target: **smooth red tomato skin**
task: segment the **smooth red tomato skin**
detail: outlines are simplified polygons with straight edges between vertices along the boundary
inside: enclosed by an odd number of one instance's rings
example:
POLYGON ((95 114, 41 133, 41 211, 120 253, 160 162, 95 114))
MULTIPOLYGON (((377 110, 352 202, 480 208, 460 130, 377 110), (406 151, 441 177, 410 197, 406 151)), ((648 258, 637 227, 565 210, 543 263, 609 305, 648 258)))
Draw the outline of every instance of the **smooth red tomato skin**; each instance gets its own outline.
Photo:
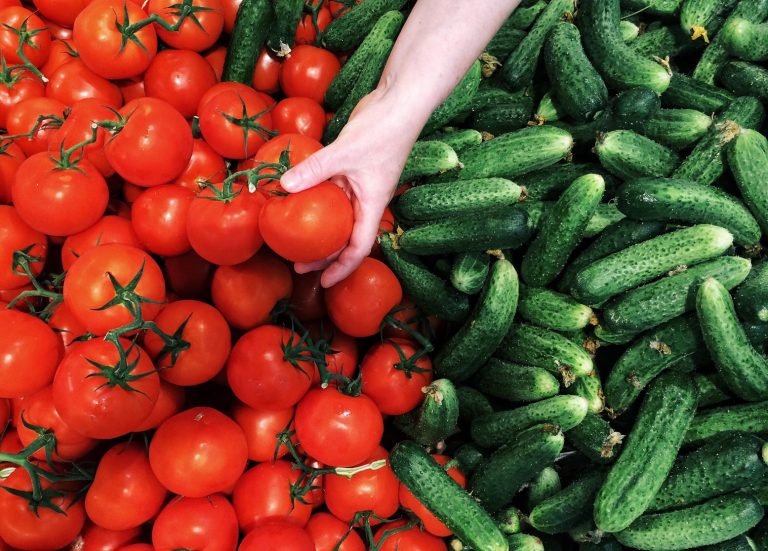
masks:
POLYGON ((325 298, 330 318, 338 328, 354 337, 367 337, 377 333, 385 316, 402 300, 402 287, 394 274, 383 262, 367 257, 350 276, 325 291, 325 298))
POLYGON ((82 232, 67 237, 62 246, 61 255, 63 269, 68 270, 77 259, 87 251, 95 247, 114 243, 127 245, 138 248, 143 247, 136 234, 130 221, 118 216, 107 215, 90 227, 82 232))
POLYGON ((140 539, 141 535, 141 530, 137 528, 119 531, 107 530, 89 521, 87 521, 83 529, 78 537, 73 543, 71 547, 71 551, 116 551, 119 549, 124 549, 140 539))
POLYGON ((288 59, 283 63, 280 73, 280 84, 285 95, 289 97, 308 97, 321 104, 328 87, 339 71, 341 66, 339 60, 333 53, 318 47, 307 45, 299 45, 293 49, 288 59))
POLYGON ((231 350, 231 337, 230 330, 224 317, 217 309, 206 303, 192 300, 181 300, 166 304, 154 320, 158 327, 167 334, 174 335, 184 323, 184 328, 179 337, 189 344, 188 348, 180 353, 173 364, 170 355, 158 356, 164 347, 163 341, 156 333, 150 332, 145 333, 143 343, 159 371, 161 378, 175 385, 188 386, 201 384, 210 380, 223 368, 231 350))
POLYGON ((23 7, 10 6, 0 10, 0 53, 8 66, 23 64, 24 60, 17 53, 20 44, 19 36, 12 29, 18 30, 26 21, 27 31, 38 31, 24 46, 22 51, 24 55, 34 66, 38 67, 42 65, 48 57, 51 43, 51 34, 43 20, 33 12, 23 7))
POLYGON ((69 106, 80 100, 90 98, 99 100, 103 104, 117 109, 122 105, 123 99, 119 88, 113 83, 92 71, 82 62, 76 59, 61 66, 49 76, 49 81, 46 88, 46 95, 51 98, 56 99, 69 106))
POLYGON ((326 124, 325 112, 321 104, 309 98, 299 97, 289 97, 278 102, 272 112, 274 129, 281 134, 293 133, 304 135, 320 141, 326 124))
POLYGON ((187 214, 195 193, 183 187, 171 184, 167 184, 146 189, 132 204, 132 223, 137 235, 151 253, 166 256, 177 256, 192 249, 186 232, 187 214))
POLYGON ((210 286, 215 266, 198 255, 193 250, 183 255, 164 259, 164 270, 168 287, 171 291, 181 298, 206 299, 209 295, 210 286))
POLYGON ((152 471, 144 444, 139 442, 118 443, 108 450, 101 458, 92 483, 85 497, 86 512, 91 520, 100 526, 112 530, 125 530, 137 527, 154 517, 163 506, 167 493, 166 489, 157 479, 152 471))
POLYGON ((247 87, 231 87, 223 89, 215 94, 209 94, 203 97, 198 108, 198 114, 200 121, 200 130, 203 137, 214 150, 225 158, 236 159, 244 159, 255 154, 270 136, 268 132, 272 131, 272 118, 269 110, 270 104, 264 101, 259 92, 247 87), (249 118, 249 125, 258 124, 260 128, 250 126, 245 136, 243 130, 244 118, 249 118), (241 123, 235 123, 225 117, 231 117, 241 123))
MULTIPOLYGON (((330 323, 317 322, 309 325, 310 334, 316 342, 322 339, 330 349, 325 356, 326 368, 329 372, 343 375, 349 379, 353 378, 358 365, 359 353, 357 340, 333 327, 330 323)), ((313 387, 321 384, 319 369, 315 369, 313 376, 313 387)))
POLYGON ((52 380, 62 353, 62 344, 51 328, 35 316, 14 310, 2 309, 0 313, 0 325, 3 329, 0 333, 0 398, 14 398, 31 395, 49 385, 52 380))
POLYGON ((156 402, 150 414, 133 432, 140 432, 155 429, 167 419, 183 410, 185 399, 185 392, 184 387, 173 385, 162 379, 160 381, 160 391, 156 402))
MULTIPOLYGON (((57 117, 62 120, 67 106, 63 103, 55 99, 46 97, 30 97, 14 105, 7 114, 6 125, 9 134, 28 134, 34 127, 41 116, 57 117)), ((48 127, 41 125, 34 135, 28 138, 18 138, 14 141, 24 152, 28 156, 48 150, 48 140, 57 130, 54 124, 48 127)))
POLYGON ((200 193, 207 183, 220 182, 227 176, 227 168, 224 159, 217 153, 202 139, 195 139, 193 143, 193 149, 191 157, 187 166, 183 172, 176 179, 173 183, 191 190, 196 194, 200 193))
POLYGON ((293 314, 302 322, 306 323, 319 320, 325 317, 327 311, 325 306, 324 297, 324 290, 320 283, 321 271, 302 274, 293 273, 293 290, 290 299, 293 314))
POLYGON ((262 49, 255 67, 252 83, 254 89, 269 94, 273 94, 279 91, 279 75, 281 62, 273 57, 266 49, 262 49))
POLYGON ((120 81, 119 85, 123 98, 123 103, 125 104, 135 99, 146 97, 143 79, 136 78, 134 79, 120 81))
POLYGON ((298 134, 282 134, 271 139, 258 149, 254 157, 240 161, 237 167, 238 172, 260 167, 257 174, 275 174, 278 179, 272 180, 266 179, 258 182, 258 190, 269 199, 284 192, 279 181, 278 170, 262 165, 267 164, 284 164, 286 152, 288 157, 287 166, 294 166, 324 147, 320 142, 312 138, 298 134))
POLYGON ((45 64, 39 70, 48 78, 60 67, 66 63, 77 59, 74 43, 70 38, 63 39, 59 38, 52 41, 49 56, 45 64))
POLYGON ((0 427, 6 427, 10 421, 11 407, 9 400, 4 398, 0 398, 0 427))
MULTIPOLYGON (((188 19, 183 22, 177 31, 169 31, 157 25, 156 30, 160 39, 174 49, 183 50, 203 51, 214 45, 217 41, 222 32, 224 24, 224 16, 221 0, 194 0, 191 4, 195 7, 204 9, 194 12, 195 20, 188 19)), ((168 24, 174 25, 178 20, 178 0, 150 0, 148 10, 150 14, 156 14, 163 18, 168 24)))
POLYGON ((229 490, 235 483, 244 471, 247 460, 247 443, 242 430, 233 420, 217 410, 206 407, 195 407, 182 412, 168 419, 158 427, 150 445, 149 454, 152 469, 160 482, 173 493, 187 497, 201 497, 229 490))
MULTIPOLYGON (((406 549, 410 551, 447 551, 447 547, 443 540, 434 536, 423 530, 417 526, 393 534, 385 540, 379 549, 382 551, 397 551, 406 549)), ((384 533, 400 527, 406 524, 406 520, 399 520, 394 522, 383 524, 374 535, 374 542, 380 542, 384 533)))
POLYGON ((163 50, 155 57, 144 76, 145 90, 147 96, 161 99, 169 103, 181 113, 185 118, 189 118, 196 114, 198 104, 205 91, 217 83, 216 75, 210 64, 198 53, 187 50, 163 50))
POLYGON ((291 294, 293 283, 290 270, 283 261, 271 254, 264 252, 259 252, 245 262, 232 266, 221 266, 215 270, 211 287, 211 293, 214 305, 224 316, 229 324, 238 329, 247 330, 269 322, 272 312, 278 301, 288 298, 291 294))
POLYGON ((366 551, 366 548, 360 536, 354 531, 349 531, 349 525, 330 514, 331 513, 322 512, 313 514, 306 525, 306 529, 314 543, 316 551, 366 551), (338 548, 335 546, 342 542, 338 548))
POLYGON ((243 540, 237 551, 315 551, 315 547, 313 542, 306 530, 286 520, 276 518, 266 520, 256 526, 243 540))
POLYGON ((372 455, 379 444, 383 433, 383 419, 374 402, 364 395, 354 397, 343 394, 333 387, 322 389, 312 389, 298 404, 295 417, 296 435, 302 447, 310 456, 327 465, 335 467, 348 467, 361 464, 372 455))
POLYGON ((250 460, 261 462, 274 460, 286 455, 289 449, 282 443, 275 457, 279 433, 285 430, 291 425, 294 412, 294 407, 277 410, 259 410, 238 402, 233 408, 232 417, 240 426, 243 430, 248 444, 248 456, 250 460))
POLYGON ((35 276, 39 275, 42 270, 47 254, 48 246, 46 236, 30 227, 23 221, 14 207, 0 204, 0 289, 14 289, 29 283, 29 278, 23 273, 12 270, 14 251, 29 249, 29 253, 32 257, 40 259, 30 262, 30 268, 35 276))
POLYGON ((221 81, 226 54, 226 47, 220 46, 213 49, 207 54, 205 56, 206 61, 210 64, 214 71, 217 81, 221 81))
POLYGON ((21 68, 10 71, 12 81, 8 83, 0 83, 0 127, 6 128, 8 113, 15 105, 29 98, 45 96, 46 89, 45 84, 28 70, 21 68))
POLYGON ((86 330, 75 316, 74 316, 65 303, 61 302, 55 309, 48 321, 48 324, 60 338, 65 350, 78 338, 86 334, 86 330))
POLYGON ((225 31, 230 34, 233 30, 237 12, 242 1, 242 0, 223 0, 223 6, 225 21, 225 31))
POLYGON ((117 551, 155 551, 155 548, 151 544, 141 543, 135 543, 126 546, 120 547, 117 551))
POLYGON ((193 549, 199 551, 236 551, 238 539, 238 528, 237 519, 234 509, 227 499, 219 493, 201 498, 177 498, 168 503, 155 520, 152 529, 152 543, 155 551, 173 551, 179 549, 193 549))
POLYGON ((26 158, 22 150, 14 143, 9 143, 4 152, 0 153, 0 205, 9 204, 12 202, 12 188, 18 169, 26 158))

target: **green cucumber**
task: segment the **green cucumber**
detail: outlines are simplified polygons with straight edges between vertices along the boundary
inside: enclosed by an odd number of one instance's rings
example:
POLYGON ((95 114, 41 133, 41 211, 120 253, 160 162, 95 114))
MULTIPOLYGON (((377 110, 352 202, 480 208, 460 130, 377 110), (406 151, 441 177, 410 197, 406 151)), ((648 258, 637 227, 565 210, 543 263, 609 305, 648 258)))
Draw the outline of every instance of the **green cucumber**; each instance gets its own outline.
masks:
POLYGON ((643 401, 632 429, 623 445, 621 454, 609 472, 595 499, 594 508, 594 517, 597 527, 604 531, 617 532, 626 529, 646 510, 669 473, 696 410, 697 393, 691 379, 675 373, 662 375, 652 383, 643 401))
POLYGON ((527 34, 524 30, 517 29, 510 26, 504 26, 496 34, 485 48, 485 52, 493 57, 496 61, 507 58, 519 45, 527 34))
POLYGON ((667 176, 673 172, 680 162, 678 155, 670 149, 648 138, 630 130, 616 130, 599 136, 596 143, 595 150, 602 166, 612 174, 624 180, 653 176, 667 176))
POLYGON ((696 306, 703 337, 715 365, 726 386, 736 395, 744 400, 755 401, 768 399, 768 360, 752 346, 736 316, 733 302, 727 289, 715 279, 711 278, 704 281, 699 287, 696 306))
POLYGON ((520 534, 509 535, 507 539, 510 551, 545 551, 545 546, 541 539, 533 535, 525 534, 520 533, 520 534))
POLYGON ((289 55, 294 45, 295 37, 298 26, 303 14, 304 4, 304 0, 274 0, 274 7, 275 17, 274 22, 270 29, 266 42, 267 48, 279 57, 285 57, 289 55))
POLYGON ((568 388, 568 393, 584 398, 588 403, 588 410, 590 413, 597 414, 603 411, 605 407, 604 393, 600 376, 596 369, 588 376, 577 378, 575 382, 568 388))
POLYGON ((484 252, 470 252, 457 255, 453 262, 450 279, 455 289, 468 295, 473 295, 479 293, 483 287, 488 275, 490 263, 490 256, 484 252))
POLYGON ((470 146, 479 144, 483 141, 482 134, 478 131, 471 129, 464 129, 446 128, 428 136, 426 139, 439 141, 451 147, 454 151, 458 153, 470 146))
POLYGON ((742 535, 718 544, 697 548, 698 551, 756 551, 759 549, 753 540, 745 535, 742 535))
POLYGON ((575 527, 580 523, 591 518, 594 499, 595 495, 604 481, 606 473, 603 469, 595 469, 589 471, 566 487, 538 504, 529 514, 528 521, 535 529, 548 534, 555 534, 567 532, 575 527))
POLYGON ((389 463, 396 477, 419 501, 454 533, 464 541, 475 548, 491 551, 508 551, 508 545, 506 539, 493 520, 472 497, 453 480, 439 464, 416 443, 409 441, 404 441, 395 445, 389 456, 389 463))
POLYGON ((527 502, 528 510, 531 510, 543 501, 562 490, 559 474, 553 467, 546 467, 531 480, 528 487, 528 497, 527 502))
POLYGON ((544 11, 547 6, 547 1, 537 0, 529 6, 524 6, 518 7, 506 21, 503 26, 509 26, 521 30, 528 30, 536 21, 540 14, 544 11))
POLYGON ((438 379, 422 389, 425 397, 421 405, 414 411, 394 417, 394 425, 401 431, 420 444, 427 446, 434 446, 445 439, 456 430, 459 416, 459 398, 452 382, 446 379, 438 379))
POLYGON ((274 19, 274 9, 272 0, 243 0, 238 9, 234 27, 231 36, 225 59, 221 81, 239 82, 250 86, 252 82, 255 66, 274 19))
POLYGON ((620 23, 620 32, 623 42, 630 43, 637 39, 641 31, 641 27, 637 24, 629 20, 622 19, 620 23))
POLYGON ((472 386, 486 395, 512 402, 535 402, 557 395, 560 387, 558 380, 548 371, 542 368, 514 364, 495 358, 491 358, 486 365, 481 368, 471 381, 472 386))
POLYGON ((453 457, 458 463, 460 471, 466 475, 470 475, 484 459, 484 456, 480 450, 473 443, 465 443, 455 450, 453 457))
POLYGON ((751 532, 751 536, 755 545, 755 551, 763 551, 768 548, 768 519, 764 518, 755 529, 755 530, 751 532))
POLYGON ((694 109, 707 114, 719 112, 726 108, 732 102, 735 97, 732 93, 708 83, 700 81, 680 73, 673 73, 669 87, 660 98, 666 107, 694 109))
POLYGON ((768 342, 768 323, 743 323, 742 325, 746 334, 753 346, 765 353, 768 342))
POLYGON ((480 61, 476 61, 472 65, 462 79, 448 97, 433 111, 422 130, 422 135, 427 135, 444 126, 465 110, 469 105, 478 89, 482 78, 480 61))
POLYGON ((621 551, 624 549, 611 535, 603 535, 598 542, 584 542, 579 544, 579 551, 621 551))
POLYGON ((381 16, 390 11, 400 10, 405 4, 405 0, 366 0, 366 2, 352 5, 351 9, 340 17, 333 20, 321 34, 322 43, 328 49, 335 52, 342 52, 349 51, 359 46, 372 29, 381 16))
POLYGON ((543 467, 552 463, 561 451, 564 443, 564 437, 559 428, 549 424, 533 426, 518 434, 512 443, 502 446, 478 466, 469 481, 469 488, 473 497, 490 513, 494 513, 511 502, 515 495, 523 485, 536 475, 543 467))
POLYGON ((736 137, 728 152, 728 164, 733 174, 744 201, 757 220, 764 233, 768 231, 768 193, 765 188, 764 181, 765 175, 768 168, 768 141, 763 134, 754 130, 742 129, 736 137))
POLYGON ((684 445, 697 445, 725 432, 735 432, 764 433, 768 432, 768 402, 756 402, 758 403, 741 404, 708 409, 700 411, 694 419, 686 434, 684 445))
POLYGON ((548 91, 541 99, 539 103, 533 118, 534 121, 540 124, 550 121, 556 121, 567 117, 567 114, 560 105, 558 100, 553 95, 552 91, 548 91))
POLYGON ((588 413, 582 422, 567 433, 567 441, 593 463, 605 464, 613 462, 618 456, 624 436, 612 428, 608 421, 596 414, 588 413))
POLYGON ((691 48, 692 44, 687 34, 674 25, 659 25, 657 28, 651 29, 643 33, 635 40, 630 45, 630 49, 635 54, 647 58, 656 58, 663 59, 669 57, 674 57, 691 48))
POLYGON ((513 535, 521 532, 524 518, 525 518, 521 510, 514 506, 510 506, 503 509, 495 515, 498 524, 501 531, 507 535, 513 535))
POLYGON ((705 135, 713 122, 709 115, 692 109, 661 109, 652 117, 645 122, 642 127, 642 133, 646 136, 661 144, 676 150, 683 149, 692 145, 705 135))
POLYGON ((637 520, 631 527, 614 535, 616 539, 625 546, 648 551, 674 551, 719 543, 740 535, 756 525, 762 518, 764 513, 763 508, 756 498, 747 495, 731 494, 733 495, 716 498, 703 504, 669 512, 646 515, 637 520))
POLYGON ((574 331, 584 328, 596 318, 591 308, 576 301, 569 296, 549 289, 535 287, 521 286, 518 308, 519 315, 525 320, 536 325, 557 331, 574 331))
POLYGON ((721 32, 723 36, 723 45, 731 55, 746 61, 758 62, 768 60, 768 25, 764 23, 751 21, 750 19, 738 17, 740 18, 731 18, 723 28, 721 32))
POLYGON ((456 168, 459 164, 459 159, 457 153, 448 145, 439 141, 429 141, 424 140, 415 142, 407 160, 400 178, 400 183, 409 182, 417 178, 441 173, 456 168))
POLYGON ((699 393, 699 406, 700 408, 723 403, 732 399, 721 387, 724 386, 720 377, 715 373, 710 373, 704 374, 695 372, 694 377, 699 393))
POLYGON ((516 310, 518 295, 518 276, 513 266, 509 261, 500 259, 493 263, 486 284, 475 308, 467 322, 460 328, 440 350, 434 360, 436 373, 443 377, 448 377, 456 381, 462 381, 472 376, 492 355, 508 331, 516 310))
POLYGON ((525 127, 533 116, 533 102, 531 98, 526 96, 521 96, 513 102, 499 104, 488 106, 473 114, 467 124, 472 129, 494 135, 505 134, 525 127))
POLYGON ((594 329, 594 335, 595 337, 601 345, 623 345, 628 344, 634 340, 639 334, 635 332, 612 331, 599 324, 594 329))
MULTIPOLYGON (((749 275, 743 283, 737 287, 734 296, 734 300, 737 311, 740 317, 744 320, 751 323, 758 324, 768 322, 768 262, 762 261, 754 266, 749 275)), ((519 310, 522 303, 522 292, 521 294, 521 305, 519 305, 519 310)))
POLYGON ((609 227, 625 218, 625 215, 619 211, 615 203, 608 203, 598 204, 594 214, 590 219, 584 231, 584 238, 590 238, 595 237, 609 227))
POLYGON ((624 8, 631 11, 641 11, 648 14, 666 16, 671 16, 676 14, 681 4, 682 0, 622 0, 621 5, 624 8))
POLYGON ((468 386, 457 386, 456 391, 459 401, 459 421, 463 423, 470 423, 474 418, 494 412, 493 407, 485 396, 480 391, 468 386))
POLYGON ((661 100, 659 94, 653 90, 642 86, 629 89, 620 93, 612 99, 610 113, 606 126, 607 130, 639 130, 649 118, 656 115, 661 108, 661 100))
POLYGON ((692 40, 696 40, 701 37, 707 44, 711 38, 714 38, 724 19, 728 12, 736 5, 739 0, 683 0, 680 15, 680 25, 683 31, 688 32, 692 40))
POLYGON ((616 183, 612 176, 608 175, 599 165, 590 163, 575 163, 568 162, 557 164, 522 176, 516 179, 517 184, 525 187, 527 200, 556 200, 566 188, 576 179, 587 174, 599 174, 605 179, 606 191, 615 189, 616 183))
POLYGON ((759 99, 764 101, 768 100, 768 70, 761 66, 746 62, 740 61, 733 61, 726 63, 719 75, 720 83, 728 90, 739 96, 748 96, 752 95, 759 99))

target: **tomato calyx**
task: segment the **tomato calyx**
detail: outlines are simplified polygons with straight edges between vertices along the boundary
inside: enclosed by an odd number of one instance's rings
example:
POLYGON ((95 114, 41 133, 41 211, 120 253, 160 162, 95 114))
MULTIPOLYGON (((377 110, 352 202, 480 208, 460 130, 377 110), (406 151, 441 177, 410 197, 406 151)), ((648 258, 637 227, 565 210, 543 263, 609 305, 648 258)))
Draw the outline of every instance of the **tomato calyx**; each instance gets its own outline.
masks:
POLYGON ((3 26, 18 37, 18 46, 16 54, 23 62, 23 66, 27 68, 34 74, 44 83, 48 83, 48 78, 43 75, 28 58, 24 52, 24 47, 28 45, 34 49, 38 49, 38 46, 32 43, 32 39, 37 35, 49 29, 45 28, 28 30, 29 17, 24 19, 19 28, 4 23, 3 26))
POLYGON ((7 66, 4 56, 0 56, 0 84, 10 88, 23 79, 25 70, 30 68, 26 65, 23 64, 7 66))
POLYGON ((119 52, 122 52, 130 41, 134 43, 145 51, 147 51, 146 47, 136 35, 142 29, 152 24, 156 24, 169 32, 177 32, 188 17, 197 25, 202 29, 202 25, 195 15, 198 12, 211 10, 213 8, 202 7, 193 5, 193 0, 182 0, 181 4, 175 4, 169 7, 178 10, 170 13, 178 16, 177 22, 171 24, 157 14, 153 13, 146 18, 135 22, 130 22, 127 4, 124 4, 123 17, 123 23, 119 22, 116 17, 115 26, 121 36, 121 44, 119 52))
MULTIPOLYGON (((115 293, 115 297, 103 305, 95 309, 97 311, 102 311, 115 306, 121 305, 127 309, 134 318, 134 323, 142 321, 141 305, 145 303, 150 304, 162 304, 159 302, 142 296, 136 293, 136 289, 143 275, 145 265, 142 262, 142 265, 134 277, 125 285, 120 284, 111 272, 106 272, 115 293)), ((121 332, 127 332, 126 329, 121 332)))
POLYGON ((63 294, 60 292, 63 284, 64 274, 55 275, 42 283, 36 278, 30 264, 41 262, 42 258, 30 254, 34 244, 24 249, 14 251, 12 265, 13 272, 27 277, 32 285, 33 289, 23 291, 11 300, 7 307, 12 308, 22 301, 26 301, 30 308, 29 312, 45 321, 49 319, 55 309, 63 300, 63 294), (27 299, 42 298, 49 302, 40 310, 34 308, 34 302, 27 299))
POLYGON ((108 387, 110 388, 119 387, 127 391, 137 392, 144 394, 143 392, 132 387, 131 383, 144 378, 154 373, 154 369, 143 373, 135 374, 133 372, 139 363, 141 358, 141 354, 136 348, 136 343, 132 342, 127 351, 119 342, 116 345, 119 357, 117 361, 114 365, 103 364, 85 357, 85 361, 100 371, 86 375, 86 378, 104 378, 105 382, 98 386, 97 389, 108 387), (133 350, 136 350, 135 358, 130 361, 128 357, 133 350))
POLYGON ((163 347, 157 355, 156 362, 168 356, 170 357, 170 364, 169 368, 173 367, 178 359, 179 355, 190 348, 191 344, 182 338, 184 330, 190 319, 192 314, 190 314, 171 335, 160 331, 155 333, 160 337, 163 342, 163 347))
POLYGON ((406 355, 402 348, 396 341, 388 340, 389 344, 391 344, 400 358, 400 361, 396 362, 393 367, 398 370, 403 371, 406 377, 410 379, 414 373, 424 373, 432 371, 426 368, 420 367, 416 364, 420 359, 426 356, 430 352, 426 348, 422 348, 410 356, 406 355))
MULTIPOLYGON (((254 166, 248 169, 237 171, 228 176, 225 182, 232 181, 245 177, 247 181, 249 190, 252 193, 257 191, 259 183, 262 181, 272 182, 279 181, 283 174, 289 170, 292 166, 290 162, 290 144, 288 144, 285 149, 281 152, 277 163, 260 162, 254 166)), ((287 195, 287 193, 279 190, 269 190, 270 194, 281 196, 287 195)))
POLYGON ((247 157, 249 133, 254 130, 262 139, 267 140, 277 135, 277 132, 267 129, 257 121, 257 120, 272 110, 272 105, 263 110, 253 115, 249 116, 247 107, 245 101, 242 97, 238 96, 242 109, 242 113, 240 118, 222 111, 218 113, 227 121, 232 124, 241 128, 243 133, 243 141, 244 149, 247 157))

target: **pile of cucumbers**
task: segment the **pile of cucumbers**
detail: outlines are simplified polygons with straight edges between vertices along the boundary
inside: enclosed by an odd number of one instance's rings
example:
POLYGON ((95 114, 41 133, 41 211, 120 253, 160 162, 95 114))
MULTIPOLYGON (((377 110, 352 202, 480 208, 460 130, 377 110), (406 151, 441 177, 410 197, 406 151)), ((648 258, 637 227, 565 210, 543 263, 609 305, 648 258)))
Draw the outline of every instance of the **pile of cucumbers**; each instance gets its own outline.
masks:
MULTIPOLYGON (((448 322, 447 337, 434 338, 436 381, 421 408, 394 421, 407 438, 393 449, 390 462, 398 478, 456 534, 451 549, 478 550, 768 550, 768 520, 763 520, 768 494, 768 391, 768 263, 763 245, 768 228, 768 140, 764 134, 768 96, 768 0, 578 0, 523 0, 449 98, 433 113, 402 174, 408 189, 392 203, 399 229, 380 238, 383 255, 419 308, 448 322), (433 449, 447 450, 468 474, 468 491, 461 489, 427 453, 433 449)), ((404 19, 403 1, 367 0, 352 10, 364 29, 337 50, 359 46, 328 91, 327 101, 336 111, 325 138, 333 140, 357 101, 373 88, 404 19)))

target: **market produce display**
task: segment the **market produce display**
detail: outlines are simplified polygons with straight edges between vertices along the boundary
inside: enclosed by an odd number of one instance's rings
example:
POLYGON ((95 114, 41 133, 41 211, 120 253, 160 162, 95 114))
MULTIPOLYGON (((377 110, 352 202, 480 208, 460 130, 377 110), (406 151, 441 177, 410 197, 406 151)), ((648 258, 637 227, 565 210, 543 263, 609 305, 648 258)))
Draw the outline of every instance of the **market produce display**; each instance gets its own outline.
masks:
POLYGON ((0 0, 0 431, 0 550, 136 551, 357 551, 768 550, 768 264, 762 242, 768 228, 768 0, 523 0, 427 124, 409 157, 371 254, 346 280, 323 290, 318 273, 296 274, 292 264, 322 260, 347 244, 355 221, 352 200, 331 181, 291 195, 280 188, 280 175, 335 139, 359 101, 375 88, 412 3, 400 0, 0 0))

